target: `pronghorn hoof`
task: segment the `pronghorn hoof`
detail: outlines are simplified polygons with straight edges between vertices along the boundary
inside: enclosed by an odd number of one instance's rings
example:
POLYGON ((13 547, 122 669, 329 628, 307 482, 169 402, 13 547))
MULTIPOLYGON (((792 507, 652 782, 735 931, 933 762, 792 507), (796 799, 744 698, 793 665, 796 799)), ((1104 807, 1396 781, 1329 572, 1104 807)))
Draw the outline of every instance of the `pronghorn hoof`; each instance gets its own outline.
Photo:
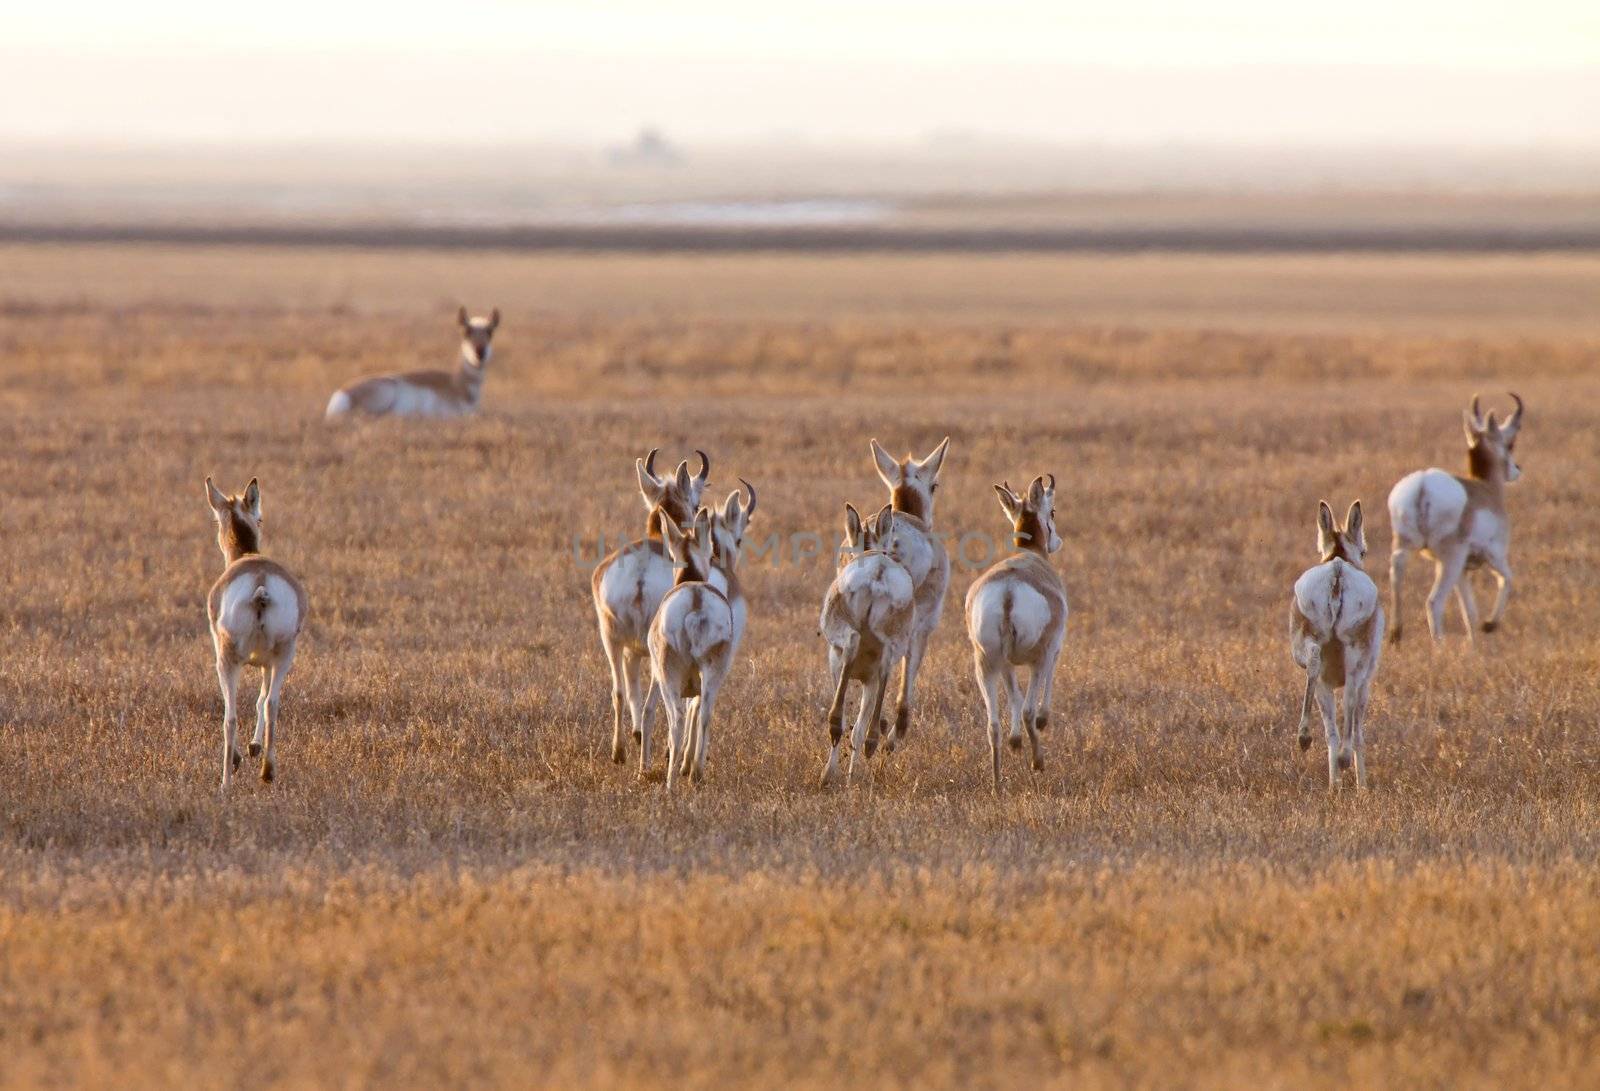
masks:
POLYGON ((248 755, 253 758, 260 756, 262 748, 260 743, 251 742, 248 746, 248 755))
POLYGON ((1494 633, 1498 627, 1498 622, 1492 620, 1483 622, 1480 629, 1485 633, 1494 633))
POLYGON ((1298 737, 1299 749, 1303 752, 1309 750, 1312 740, 1310 735, 1303 735, 1298 737))
POLYGON ((896 725, 895 730, 897 738, 902 738, 908 733, 910 717, 909 708, 902 707, 897 710, 896 717, 896 725))
POLYGON ((242 762, 242 758, 238 750, 233 750, 231 753, 231 765, 233 770, 238 770, 242 762))
POLYGON ((1043 759, 1040 757, 1033 757, 1031 764, 1032 771, 1039 772, 1044 771, 1045 765, 1043 759))
POLYGON ((864 745, 864 754, 866 758, 872 758, 875 754, 879 745, 879 739, 875 736, 867 739, 864 745))
POLYGON ((260 777, 263 783, 272 783, 274 779, 274 771, 273 766, 269 763, 264 763, 262 767, 260 777))
POLYGON ((1046 731, 1049 721, 1049 714, 1046 712, 1038 712, 1035 717, 1034 725, 1037 732, 1042 734, 1046 731))
POLYGON ((631 737, 635 743, 642 743, 642 732, 638 729, 633 729, 631 732, 631 737))
POLYGON ((1015 751, 1020 751, 1022 744, 1022 739, 1020 735, 1013 735, 1008 738, 1008 746, 1015 751))
POLYGON ((1341 752, 1336 759, 1338 769, 1342 771, 1350 768, 1352 762, 1350 755, 1341 752))
POLYGON ((1390 632, 1388 640, 1390 644, 1397 645, 1401 642, 1402 636, 1402 632, 1401 628, 1397 626, 1390 632))
POLYGON ((620 747, 614 747, 611 754, 611 760, 617 764, 623 764, 626 759, 625 750, 620 747))

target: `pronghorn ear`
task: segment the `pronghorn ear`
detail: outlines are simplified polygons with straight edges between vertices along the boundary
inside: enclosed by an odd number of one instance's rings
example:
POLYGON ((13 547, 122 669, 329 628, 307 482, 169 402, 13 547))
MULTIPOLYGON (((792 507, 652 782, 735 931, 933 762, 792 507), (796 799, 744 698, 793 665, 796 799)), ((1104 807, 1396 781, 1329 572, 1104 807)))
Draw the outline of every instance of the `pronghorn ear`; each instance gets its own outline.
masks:
POLYGON ((205 481, 208 503, 214 510, 219 512, 225 510, 230 506, 227 496, 220 491, 214 484, 212 478, 208 476, 205 481))
POLYGON ((500 321, 500 310, 496 307, 491 312, 489 323, 489 328, 491 332, 498 328, 500 321))
POLYGON ((675 473, 675 482, 678 488, 685 491, 689 488, 691 480, 688 469, 688 465, 686 461, 681 461, 675 473))
POLYGON ((891 489, 901 484, 901 468, 898 462, 888 454, 875 438, 870 440, 871 449, 879 476, 891 489))
POLYGON ((458 308, 457 322, 459 327, 464 331, 469 327, 469 316, 466 307, 463 305, 458 308))
POLYGON ((931 453, 919 462, 919 469, 932 478, 937 478, 950 442, 948 435, 931 453))
POLYGON ((894 527, 895 516, 893 511, 892 504, 887 504, 882 507, 874 518, 874 525, 876 529, 877 536, 880 541, 885 540, 889 537, 894 527))
POLYGON ((848 501, 845 506, 846 512, 845 520, 846 536, 848 542, 854 546, 862 540, 863 528, 859 513, 848 501))
POLYGON ((1343 531, 1345 537, 1353 542, 1364 553, 1366 548, 1363 530, 1363 515, 1361 502, 1358 498, 1352 504, 1348 510, 1343 531))
POLYGON ((1008 518, 1015 519, 1020 501, 1010 489, 1009 484, 994 484, 993 486, 999 498, 1003 510, 1008 518))
POLYGON ((1319 551, 1326 553, 1331 549, 1337 539, 1338 529, 1333 511, 1327 501, 1319 501, 1318 527, 1319 535, 1319 551))
POLYGON ((685 536, 673 519, 663 519, 662 526, 664 539, 669 555, 675 563, 682 564, 685 559, 685 536))
POLYGON ((1038 476, 1031 483, 1028 495, 1028 503, 1036 508, 1042 505, 1045 497, 1045 482, 1043 476, 1038 476))
POLYGON ((255 477, 252 477, 242 497, 246 505, 256 517, 260 517, 261 512, 260 491, 258 481, 255 477))
POLYGON ((636 469, 640 491, 644 498, 648 507, 653 508, 660 502, 665 488, 664 484, 654 477, 643 459, 636 459, 636 469))

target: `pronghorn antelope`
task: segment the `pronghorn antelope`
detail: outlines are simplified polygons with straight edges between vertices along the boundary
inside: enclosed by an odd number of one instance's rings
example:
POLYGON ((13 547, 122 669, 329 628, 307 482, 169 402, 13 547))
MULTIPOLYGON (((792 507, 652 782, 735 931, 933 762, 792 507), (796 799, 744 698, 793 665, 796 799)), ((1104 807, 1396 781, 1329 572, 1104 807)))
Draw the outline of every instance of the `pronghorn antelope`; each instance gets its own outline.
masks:
MULTIPOLYGON (((710 510, 713 547, 710 583, 723 593, 729 604, 733 622, 733 633, 729 654, 730 664, 736 657, 746 626, 747 606, 737 572, 743 538, 756 504, 756 492, 749 482, 740 478, 745 491, 745 498, 737 491, 730 493, 721 506, 710 510)), ((709 744, 708 731, 701 735, 697 751, 684 750, 680 760, 680 774, 691 774, 691 758, 698 760, 702 773, 709 744)), ((694 715, 694 706, 691 701, 690 714, 694 715)))
POLYGON ((1019 750, 1024 727, 1030 743, 1032 769, 1043 769, 1039 735, 1047 727, 1056 666, 1064 641, 1069 606, 1063 582, 1047 558, 1062 545, 1055 526, 1055 478, 1035 477, 1025 496, 1017 496, 1006 482, 994 486, 1007 519, 1011 522, 1018 552, 994 565, 973 583, 966 597, 967 630, 974 652, 977 680, 983 692, 991 752, 994 793, 1000 792, 1001 725, 1000 706, 1002 685, 1006 692, 1011 720, 1009 744, 1019 750), (1031 674, 1025 700, 1016 678, 1016 668, 1026 666, 1031 674))
POLYGON ((893 509, 887 505, 865 525, 852 505, 846 504, 846 553, 821 609, 820 630, 827 643, 833 696, 827 715, 830 737, 829 756, 820 781, 827 787, 837 774, 847 689, 851 680, 862 684, 861 704, 852 735, 847 779, 852 779, 858 758, 869 758, 878 744, 882 706, 893 666, 907 654, 915 617, 915 589, 910 575, 897 556, 900 546, 893 509))
POLYGON ((933 513, 937 479, 950 442, 947 436, 931 453, 921 460, 910 457, 897 461, 873 438, 870 445, 878 474, 890 490, 902 561, 915 587, 915 613, 898 696, 895 739, 903 738, 908 731, 915 681, 930 638, 941 617, 949 574, 948 554, 942 541, 932 532, 933 513))
POLYGON ((701 509, 687 535, 670 522, 665 525, 667 549, 678 571, 672 589, 664 596, 649 629, 648 642, 653 682, 666 708, 668 723, 667 788, 674 789, 683 764, 696 784, 704 778, 710 724, 719 688, 732 662, 736 622, 725 594, 711 583, 713 546, 711 512, 701 509))
POLYGON ((460 363, 455 371, 423 370, 362 378, 345 385, 331 396, 325 415, 329 421, 359 411, 376 416, 423 417, 457 417, 475 412, 479 404, 485 372, 491 353, 491 342, 500 320, 499 309, 494 309, 488 318, 468 316, 466 308, 461 307, 457 319, 462 335, 460 363))
POLYGON ((1517 408, 1502 425, 1492 411, 1484 420, 1476 395, 1464 416, 1469 472, 1462 477, 1437 468, 1413 472, 1396 484, 1387 499, 1392 528, 1391 577, 1392 640, 1398 642, 1402 635, 1401 590, 1408 552, 1419 551, 1435 560, 1435 579, 1427 601, 1430 631, 1436 641, 1442 638, 1444 614, 1452 589, 1456 594, 1470 643, 1478 626, 1477 609, 1472 587, 1464 572, 1486 565, 1494 572, 1499 587, 1491 617, 1481 627, 1490 633, 1499 625, 1508 601, 1512 578, 1508 557, 1510 525, 1504 502, 1505 485, 1518 479, 1521 471, 1512 455, 1524 412, 1521 398, 1511 394, 1517 408))
POLYGON ((260 489, 254 477, 239 497, 223 495, 208 476, 206 483, 207 498, 218 527, 218 543, 227 566, 207 596, 208 614, 216 655, 216 668, 224 700, 222 787, 226 791, 241 758, 236 746, 238 685, 245 665, 262 667, 263 680, 256 706, 256 722, 249 750, 251 757, 264 754, 260 776, 267 783, 274 779, 280 693, 294 659, 296 642, 307 616, 307 596, 299 580, 281 565, 260 555, 262 523, 260 489))
POLYGON ((1366 788, 1364 728, 1371 681, 1379 661, 1385 620, 1376 586, 1362 568, 1366 550, 1360 500, 1352 503, 1342 528, 1337 525, 1333 511, 1325 501, 1319 504, 1318 546, 1321 562, 1301 575, 1295 584, 1290 616, 1291 646, 1295 662, 1307 672, 1298 738, 1302 751, 1311 744, 1310 723, 1313 700, 1319 706, 1325 729, 1330 787, 1338 787, 1340 772, 1354 762, 1357 786, 1366 788), (1335 716, 1335 691, 1343 688, 1343 733, 1335 716))
POLYGON ((658 696, 649 678, 647 638, 650 624, 662 598, 673 585, 673 566, 664 541, 664 527, 688 528, 692 523, 709 475, 709 459, 699 451, 700 472, 691 476, 686 461, 679 464, 675 473, 664 478, 656 475, 654 466, 657 450, 652 450, 646 459, 636 460, 638 485, 648 513, 644 539, 629 544, 605 557, 592 573, 591 588, 602 641, 612 676, 614 721, 612 760, 619 763, 625 760, 622 726, 623 706, 626 701, 634 736, 641 741, 640 776, 647 772, 650 760, 650 726, 658 696))

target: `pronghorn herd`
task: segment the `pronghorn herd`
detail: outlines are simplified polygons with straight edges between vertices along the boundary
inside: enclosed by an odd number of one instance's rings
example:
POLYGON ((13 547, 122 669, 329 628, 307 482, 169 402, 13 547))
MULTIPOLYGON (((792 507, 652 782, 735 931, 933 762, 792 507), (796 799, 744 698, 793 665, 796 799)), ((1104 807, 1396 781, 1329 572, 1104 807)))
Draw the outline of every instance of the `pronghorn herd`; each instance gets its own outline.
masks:
MULTIPOLYGON (((663 474, 654 448, 634 466, 646 516, 643 537, 606 556, 592 572, 591 594, 612 683, 612 760, 625 761, 624 710, 639 751, 639 776, 651 772, 653 713, 663 704, 667 723, 667 788, 704 781, 717 696, 738 655, 748 615, 737 566, 758 495, 746 480, 719 505, 702 503, 712 465, 704 451, 663 474)), ((950 576, 949 556, 934 526, 934 499, 950 442, 948 436, 924 457, 894 458, 873 438, 869 451, 890 500, 867 519, 848 503, 838 566, 823 599, 818 629, 826 644, 831 699, 826 714, 830 746, 820 782, 836 781, 846 721, 851 721, 847 781, 880 750, 891 754, 907 735, 918 673, 941 616, 950 576), (883 708, 895 667, 902 671, 892 728, 883 708), (860 703, 853 718, 846 709, 851 682, 858 685, 860 703)), ((964 617, 987 729, 993 792, 1001 792, 1002 741, 1019 750, 1026 735, 1032 770, 1042 770, 1041 737, 1049 723, 1054 674, 1067 637, 1068 595, 1051 557, 1062 545, 1056 526, 1056 476, 1042 473, 1019 493, 1006 482, 993 485, 1016 551, 981 574, 966 591, 964 617)), ((1318 563, 1295 580, 1290 611, 1291 652, 1306 676, 1297 742, 1308 750, 1313 705, 1324 720, 1330 788, 1353 766, 1357 787, 1366 787, 1365 720, 1386 626, 1378 589, 1363 568, 1367 547, 1359 499, 1340 524, 1326 501, 1318 505, 1318 563)), ((1496 574, 1500 593, 1483 632, 1497 628, 1511 588, 1505 486, 1521 474, 1512 456, 1524 405, 1513 393, 1516 410, 1502 423, 1474 398, 1465 418, 1469 472, 1461 477, 1433 468, 1404 477, 1390 492, 1392 641, 1400 641, 1401 585, 1407 554, 1420 551, 1437 565, 1428 603, 1431 634, 1442 638, 1445 602, 1454 591, 1471 639, 1478 615, 1464 572, 1486 564, 1496 574)), ((207 601, 224 706, 222 788, 242 761, 236 743, 239 676, 247 664, 264 670, 249 754, 262 757, 261 780, 274 780, 280 697, 308 611, 305 589, 289 570, 261 555, 261 495, 255 478, 238 497, 226 495, 205 479, 225 566, 207 601)), ((474 319, 461 310, 462 361, 458 373, 418 372, 372 377, 345 386, 329 402, 327 415, 453 416, 475 410, 499 314, 474 319)))

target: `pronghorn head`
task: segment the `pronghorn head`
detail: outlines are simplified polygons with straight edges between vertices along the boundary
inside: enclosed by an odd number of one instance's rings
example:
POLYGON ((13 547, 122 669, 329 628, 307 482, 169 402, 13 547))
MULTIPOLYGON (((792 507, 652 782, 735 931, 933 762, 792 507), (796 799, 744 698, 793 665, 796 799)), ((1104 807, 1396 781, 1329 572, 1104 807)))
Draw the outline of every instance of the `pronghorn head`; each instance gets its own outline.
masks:
POLYGON ((919 519, 927 526, 932 527, 934 496, 937 487, 937 478, 950 441, 947 436, 931 453, 921 460, 909 456, 898 461, 889 455, 875 438, 869 442, 879 476, 891 490, 891 505, 896 512, 919 519))
POLYGON ((892 505, 885 505, 871 518, 863 520, 852 504, 846 503, 845 528, 845 540, 838 559, 840 569, 859 555, 873 551, 883 552, 898 560, 899 539, 892 505))
POLYGON ((468 366, 481 369, 488 364, 491 352, 491 342, 500 320, 500 312, 496 307, 487 318, 479 316, 470 317, 463 305, 458 311, 457 319, 462 335, 462 350, 463 360, 468 366))
POLYGON ((738 490, 731 492, 720 507, 713 512, 712 530, 716 559, 724 568, 731 570, 737 565, 744 535, 756 505, 756 492, 749 482, 740 477, 744 492, 743 496, 738 490))
POLYGON ((1336 521, 1333 510, 1325 500, 1319 503, 1318 530, 1318 549, 1321 560, 1325 563, 1338 558, 1359 567, 1363 565, 1367 548, 1364 535, 1362 507, 1359 499, 1351 503, 1342 529, 1336 521))
POLYGON ((636 459, 636 468, 641 495, 649 513, 647 532, 651 537, 660 537, 663 523, 670 523, 686 530, 695 518, 709 474, 709 460, 703 451, 695 451, 701 461, 698 474, 690 474, 687 461, 681 461, 674 473, 665 477, 658 476, 655 470, 655 459, 659 449, 652 449, 646 459, 636 459))
POLYGON ((226 561, 231 562, 241 556, 259 552, 262 526, 260 491, 257 479, 253 478, 239 496, 227 496, 214 485, 209 475, 205 481, 208 501, 218 528, 218 543, 226 561))
POLYGON ((1508 483, 1518 480, 1521 471, 1513 456, 1516 438, 1521 426, 1524 406, 1519 396, 1511 393, 1516 408, 1503 424, 1498 421, 1495 413, 1491 410, 1486 420, 1481 414, 1478 396, 1474 396, 1470 407, 1464 414, 1464 428, 1468 444, 1468 464, 1470 477, 1486 480, 1501 479, 1508 483))
POLYGON ((1008 482, 994 485, 1003 510, 1013 526, 1015 544, 1021 548, 1047 555, 1060 549, 1062 542, 1057 533, 1055 523, 1054 495, 1056 483, 1054 475, 1035 477, 1024 497, 1013 492, 1008 482))
POLYGON ((703 507, 696 514, 687 532, 681 531, 676 524, 669 521, 664 526, 665 540, 669 555, 677 572, 675 583, 704 582, 709 579, 714 545, 712 531, 712 513, 703 507))

